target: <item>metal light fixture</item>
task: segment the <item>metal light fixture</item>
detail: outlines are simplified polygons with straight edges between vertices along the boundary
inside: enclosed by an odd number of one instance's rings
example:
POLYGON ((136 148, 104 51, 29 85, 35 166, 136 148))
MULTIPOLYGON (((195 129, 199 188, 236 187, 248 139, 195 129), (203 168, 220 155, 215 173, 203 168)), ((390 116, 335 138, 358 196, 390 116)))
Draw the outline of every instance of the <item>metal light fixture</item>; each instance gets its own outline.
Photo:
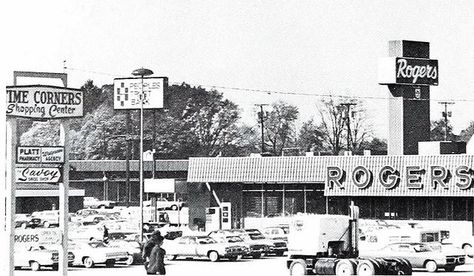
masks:
POLYGON ((150 69, 146 69, 142 67, 133 71, 132 75, 141 77, 141 83, 140 106, 140 143, 139 174, 140 196, 140 221, 139 225, 140 229, 140 241, 143 241, 143 184, 143 137, 143 103, 146 97, 145 96, 143 84, 143 77, 151 75, 154 73, 150 69))

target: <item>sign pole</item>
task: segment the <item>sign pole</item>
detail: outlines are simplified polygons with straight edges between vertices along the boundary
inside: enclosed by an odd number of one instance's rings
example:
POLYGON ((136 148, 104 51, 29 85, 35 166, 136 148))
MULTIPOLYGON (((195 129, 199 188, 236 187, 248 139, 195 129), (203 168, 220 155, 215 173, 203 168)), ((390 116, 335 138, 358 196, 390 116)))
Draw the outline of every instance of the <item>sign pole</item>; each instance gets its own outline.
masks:
POLYGON ((16 162, 15 158, 15 154, 17 143, 17 122, 16 118, 7 118, 7 129, 6 138, 7 142, 6 153, 6 179, 5 183, 6 187, 6 197, 5 201, 6 213, 5 211, 6 218, 6 222, 5 226, 6 234, 8 240, 7 245, 5 248, 9 257, 8 270, 8 275, 13 276, 14 270, 14 244, 15 224, 14 222, 16 210, 16 184, 14 174, 15 176, 15 166, 16 162))
POLYGON ((59 183, 59 193, 60 227, 60 231, 62 235, 61 247, 59 249, 59 269, 60 275, 67 275, 68 261, 68 222, 69 204, 68 200, 69 192, 69 154, 70 150, 69 135, 69 120, 66 119, 61 121, 60 126, 60 142, 64 148, 64 161, 62 175, 62 182, 59 183))

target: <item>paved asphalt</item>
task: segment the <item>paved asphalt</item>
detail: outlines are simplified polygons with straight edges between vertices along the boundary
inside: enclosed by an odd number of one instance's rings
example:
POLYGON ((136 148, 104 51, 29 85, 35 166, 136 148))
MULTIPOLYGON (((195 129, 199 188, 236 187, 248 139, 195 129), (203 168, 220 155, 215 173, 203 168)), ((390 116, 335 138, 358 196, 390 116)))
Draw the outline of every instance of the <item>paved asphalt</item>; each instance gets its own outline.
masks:
MULTIPOLYGON (((288 276, 289 272, 286 268, 286 257, 265 257, 261 259, 242 259, 235 262, 221 261, 214 263, 204 259, 193 260, 179 259, 172 261, 166 261, 166 265, 167 275, 218 276, 251 275, 257 275, 288 276)), ((68 275, 75 276, 104 276, 108 275, 119 276, 133 276, 146 275, 143 265, 134 265, 127 267, 118 265, 113 268, 105 268, 105 266, 100 266, 89 269, 78 267, 69 268, 68 275)), ((474 275, 474 260, 471 259, 469 264, 458 267, 454 272, 446 272, 440 269, 437 273, 430 273, 423 271, 415 271, 413 275, 420 276, 449 276, 453 275, 458 276, 469 276, 474 275)), ((35 272, 27 270, 17 270, 14 275, 29 276, 48 276, 59 275, 58 271, 39 271, 35 272)))

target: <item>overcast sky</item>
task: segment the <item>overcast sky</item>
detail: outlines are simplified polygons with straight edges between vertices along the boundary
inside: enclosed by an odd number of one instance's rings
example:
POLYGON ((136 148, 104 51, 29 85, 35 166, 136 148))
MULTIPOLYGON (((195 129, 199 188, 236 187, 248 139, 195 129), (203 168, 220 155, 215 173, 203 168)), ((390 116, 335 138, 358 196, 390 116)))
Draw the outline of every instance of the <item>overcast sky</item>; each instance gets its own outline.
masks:
MULTIPOLYGON (((88 79, 92 79, 97 85, 112 84, 115 77, 128 77, 133 70, 142 66, 151 69, 159 76, 168 76, 171 84, 184 82, 205 87, 217 86, 219 91, 243 108, 245 123, 256 125, 255 104, 274 102, 281 99, 298 106, 302 120, 317 116, 316 103, 320 97, 307 95, 295 96, 231 89, 235 88, 309 94, 328 94, 361 97, 365 100, 377 136, 386 137, 388 123, 387 100, 388 92, 386 87, 377 84, 377 58, 388 56, 388 40, 415 40, 431 42, 431 58, 439 60, 439 87, 431 87, 431 120, 440 118, 441 107, 437 100, 455 100, 452 118, 456 133, 468 126, 469 121, 474 119, 474 1, 315 1, 234 1, 217 0, 211 1, 161 1, 153 0, 118 1, 81 0, 77 1, 13 1, 3 11, 2 24, 7 30, 6 48, 2 73, 10 86, 13 70, 63 72, 63 59, 66 63, 70 87, 79 87, 88 79)), ((33 80, 22 80, 23 85, 33 80)))

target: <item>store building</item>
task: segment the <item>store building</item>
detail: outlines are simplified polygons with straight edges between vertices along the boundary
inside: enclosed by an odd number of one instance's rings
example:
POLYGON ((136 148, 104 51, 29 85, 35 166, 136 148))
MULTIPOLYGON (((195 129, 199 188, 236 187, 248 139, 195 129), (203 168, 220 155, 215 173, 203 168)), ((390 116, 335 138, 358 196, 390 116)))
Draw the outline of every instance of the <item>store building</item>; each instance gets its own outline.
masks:
POLYGON ((191 158, 189 162, 188 183, 205 183, 210 186, 221 202, 232 202, 234 225, 246 224, 244 219, 254 217, 265 217, 286 216, 298 213, 337 214, 347 214, 350 200, 360 206, 361 218, 407 220, 447 220, 474 221, 474 155, 449 155, 427 156, 408 155, 404 156, 343 156, 293 157, 191 158))

